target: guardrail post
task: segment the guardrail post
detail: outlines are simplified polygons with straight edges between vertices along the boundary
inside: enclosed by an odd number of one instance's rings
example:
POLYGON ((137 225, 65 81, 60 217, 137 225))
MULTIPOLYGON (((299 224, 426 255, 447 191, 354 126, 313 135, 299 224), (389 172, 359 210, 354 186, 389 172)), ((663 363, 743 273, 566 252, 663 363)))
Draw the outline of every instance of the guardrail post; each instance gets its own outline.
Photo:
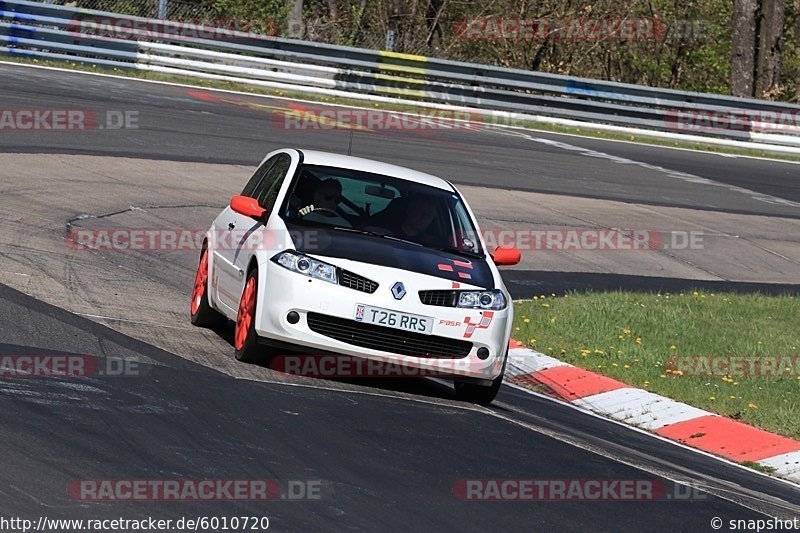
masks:
POLYGON ((166 19, 167 17, 168 0, 157 0, 158 4, 157 14, 157 18, 162 19, 166 19))

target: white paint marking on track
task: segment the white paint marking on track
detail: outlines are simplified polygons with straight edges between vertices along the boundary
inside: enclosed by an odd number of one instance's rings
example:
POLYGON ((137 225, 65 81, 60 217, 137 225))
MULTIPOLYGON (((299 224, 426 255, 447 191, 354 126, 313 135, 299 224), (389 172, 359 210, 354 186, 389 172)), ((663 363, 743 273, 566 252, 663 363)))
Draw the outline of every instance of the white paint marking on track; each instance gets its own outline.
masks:
POLYGON ((524 348, 511 348, 509 352, 508 360, 506 370, 506 375, 510 377, 517 377, 515 376, 530 374, 558 366, 571 366, 564 362, 540 353, 524 348))
POLYGON ((549 139, 535 137, 527 133, 512 130, 504 131, 497 130, 498 133, 525 138, 531 141, 544 144, 565 150, 576 152, 586 156, 604 159, 623 165, 632 165, 637 166, 665 174, 670 177, 689 183, 723 188, 733 192, 744 194, 754 200, 774 205, 779 205, 800 208, 800 203, 762 193, 734 185, 718 182, 707 178, 646 163, 562 142, 549 139))
POLYGON ((791 452, 758 461, 759 464, 774 468, 786 477, 800 483, 800 451, 791 452))
POLYGON ((574 400, 572 403, 621 421, 652 431, 667 425, 709 415, 707 411, 637 388, 622 388, 574 400))
POLYGON ((524 135, 529 139, 536 142, 580 153, 585 156, 605 159, 622 165, 634 165, 651 170, 663 173, 673 178, 690 183, 724 188, 730 191, 748 195, 754 200, 774 205, 781 205, 800 208, 800 203, 769 195, 741 187, 715 181, 695 175, 621 157, 590 149, 572 145, 558 141, 524 135))

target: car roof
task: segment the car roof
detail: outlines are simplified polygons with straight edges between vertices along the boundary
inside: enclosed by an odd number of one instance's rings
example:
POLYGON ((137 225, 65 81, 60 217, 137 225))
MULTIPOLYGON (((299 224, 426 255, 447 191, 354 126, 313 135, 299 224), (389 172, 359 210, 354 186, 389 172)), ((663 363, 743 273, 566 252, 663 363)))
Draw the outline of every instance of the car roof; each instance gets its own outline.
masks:
POLYGON ((298 149, 304 156, 303 162, 307 164, 325 166, 345 168, 389 176, 406 180, 441 189, 450 192, 454 192, 454 188, 444 179, 428 174, 399 166, 367 159, 333 153, 313 150, 298 149))

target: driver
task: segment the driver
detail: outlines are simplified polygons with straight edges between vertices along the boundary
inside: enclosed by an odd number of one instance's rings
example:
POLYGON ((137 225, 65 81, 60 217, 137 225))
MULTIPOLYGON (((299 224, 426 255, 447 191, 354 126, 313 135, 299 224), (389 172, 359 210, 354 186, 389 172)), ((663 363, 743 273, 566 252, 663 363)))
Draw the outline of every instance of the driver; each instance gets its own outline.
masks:
POLYGON ((298 212, 300 216, 305 216, 314 211, 322 210, 323 211, 329 211, 335 213, 341 198, 342 187, 339 181, 335 179, 327 179, 322 181, 313 194, 312 204, 302 208, 298 212))
POLYGON ((338 213, 337 209, 341 199, 342 187, 340 181, 330 178, 322 181, 315 190, 312 197, 312 204, 302 208, 298 211, 298 215, 305 220, 315 222, 320 222, 331 225, 347 227, 351 227, 351 224, 338 213))

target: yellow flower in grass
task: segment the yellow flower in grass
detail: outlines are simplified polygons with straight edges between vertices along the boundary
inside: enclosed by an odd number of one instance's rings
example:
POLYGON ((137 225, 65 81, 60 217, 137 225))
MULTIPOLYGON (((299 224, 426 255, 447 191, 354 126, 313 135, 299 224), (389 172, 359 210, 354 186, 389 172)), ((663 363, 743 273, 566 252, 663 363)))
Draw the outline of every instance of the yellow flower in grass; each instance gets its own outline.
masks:
POLYGON ((600 355, 605 355, 605 352, 601 350, 595 349, 594 352, 595 354, 600 355))
POLYGON ((757 405, 753 403, 749 403, 748 406, 748 408, 753 409, 758 409, 758 407, 757 405))
POLYGON ((708 398, 710 399, 709 400, 713 401, 717 399, 713 396, 712 396, 708 398))
POLYGON ((729 399, 731 399, 735 400, 736 398, 736 396, 729 396, 729 399))
POLYGON ((529 340, 530 344, 535 344, 537 343, 537 339, 533 338, 529 340))
POLYGON ((629 328, 625 328, 624 327, 623 332, 625 335, 629 335, 631 334, 631 330, 629 328))
POLYGON ((582 349, 581 351, 580 349, 580 354, 585 357, 591 354, 591 350, 586 349, 582 349))
POLYGON ((612 363, 613 368, 614 367, 618 367, 618 364, 616 363, 612 363))
POLYGON ((649 381, 645 381, 644 384, 646 386, 650 385, 650 382, 649 381))
POLYGON ((641 343, 642 345, 642 341, 641 337, 637 337, 635 340, 635 343, 640 345, 641 343))
POLYGON ((620 335, 619 334, 618 339, 623 340, 625 339, 624 335, 620 335))
POLYGON ((630 368, 630 365, 626 364, 625 364, 623 368, 628 369, 630 368))
POLYGON ((550 318, 550 324, 555 324, 557 319, 557 317, 554 317, 550 318))
POLYGON ((664 374, 662 374, 661 373, 660 378, 665 378, 668 377, 664 374))
POLYGON ((527 324, 528 323, 530 323, 530 319, 528 318, 524 318, 523 322, 527 324))
POLYGON ((670 348, 672 350, 677 350, 677 346, 675 345, 671 345, 670 348))
POLYGON ((546 303, 542 304, 542 307, 547 308, 551 307, 550 306, 550 304, 546 303))

